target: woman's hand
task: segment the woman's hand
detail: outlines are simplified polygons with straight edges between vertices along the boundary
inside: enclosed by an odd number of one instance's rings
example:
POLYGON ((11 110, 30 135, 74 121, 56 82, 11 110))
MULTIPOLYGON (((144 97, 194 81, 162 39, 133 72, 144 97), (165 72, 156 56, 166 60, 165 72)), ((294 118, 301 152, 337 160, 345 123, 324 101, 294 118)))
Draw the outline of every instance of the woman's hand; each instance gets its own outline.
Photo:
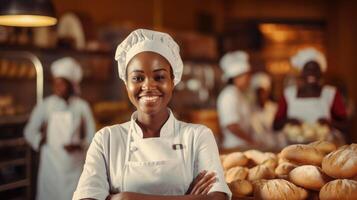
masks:
POLYGON ((82 145, 78 144, 66 144, 68 145, 64 145, 64 149, 69 153, 71 153, 78 152, 83 150, 82 145))
POLYGON ((207 194, 212 187, 213 185, 216 181, 216 174, 213 172, 207 173, 207 171, 205 170, 201 172, 196 176, 196 177, 191 183, 188 190, 187 190, 186 194, 197 195, 207 194))
POLYGON ((107 196, 106 200, 128 200, 132 197, 129 196, 133 193, 127 192, 121 192, 116 194, 112 194, 108 196, 107 196))

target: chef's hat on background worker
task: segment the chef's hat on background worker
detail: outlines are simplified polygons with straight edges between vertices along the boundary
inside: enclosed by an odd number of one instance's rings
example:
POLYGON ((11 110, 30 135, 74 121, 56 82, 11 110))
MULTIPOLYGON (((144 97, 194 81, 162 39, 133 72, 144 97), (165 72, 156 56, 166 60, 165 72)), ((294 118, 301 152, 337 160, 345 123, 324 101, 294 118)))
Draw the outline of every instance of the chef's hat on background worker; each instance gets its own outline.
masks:
POLYGON ((71 82, 74 88, 75 94, 79 94, 80 91, 79 84, 82 79, 82 70, 80 64, 74 59, 70 57, 64 57, 53 62, 51 66, 51 72, 53 77, 58 78, 63 78, 71 82))
POLYGON ((252 89, 257 90, 255 89, 262 88, 266 90, 270 90, 271 88, 271 77, 266 73, 262 72, 258 72, 253 75, 251 81, 251 85, 252 89))
POLYGON ((322 72, 325 72, 327 68, 327 63, 325 55, 321 52, 314 48, 310 47, 309 48, 305 48, 298 51, 295 55, 291 57, 291 62, 292 66, 301 71, 305 65, 306 64, 311 61, 314 61, 318 63, 322 72))
POLYGON ((64 57, 53 62, 51 66, 51 70, 53 77, 59 78, 63 78, 69 81, 73 84, 79 84, 82 78, 82 70, 80 64, 74 59, 70 57, 64 57))
POLYGON ((126 83, 126 69, 128 64, 133 57, 138 54, 142 52, 154 52, 159 54, 165 58, 170 64, 173 71, 175 85, 180 82, 183 70, 183 63, 179 53, 180 50, 178 44, 174 41, 172 37, 166 33, 150 30, 142 29, 138 29, 129 34, 129 35, 122 43, 118 45, 116 52, 115 58, 118 63, 118 67, 119 77, 126 83))
POLYGON ((243 51, 233 51, 235 52, 230 52, 226 54, 221 58, 220 62, 220 66, 222 69, 224 73, 224 78, 229 79, 243 74, 250 71, 249 57, 247 53, 243 51))

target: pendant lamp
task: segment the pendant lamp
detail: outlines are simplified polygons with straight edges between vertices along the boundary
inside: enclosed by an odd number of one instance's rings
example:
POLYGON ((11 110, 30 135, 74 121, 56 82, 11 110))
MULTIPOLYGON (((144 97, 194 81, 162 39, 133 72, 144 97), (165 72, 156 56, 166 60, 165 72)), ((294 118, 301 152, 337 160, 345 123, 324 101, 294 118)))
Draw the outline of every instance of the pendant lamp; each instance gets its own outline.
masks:
POLYGON ((55 14, 54 7, 51 0, 0 0, 0 25, 8 26, 27 27, 36 27, 51 26, 57 24, 57 19, 55 18, 55 14))

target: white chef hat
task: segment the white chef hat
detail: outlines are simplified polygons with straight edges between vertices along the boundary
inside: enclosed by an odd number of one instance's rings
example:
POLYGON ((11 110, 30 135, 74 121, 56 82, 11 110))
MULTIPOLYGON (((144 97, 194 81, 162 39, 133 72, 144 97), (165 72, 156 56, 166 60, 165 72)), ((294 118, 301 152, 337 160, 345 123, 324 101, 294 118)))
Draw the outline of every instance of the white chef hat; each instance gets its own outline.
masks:
POLYGON ((222 69, 224 73, 225 78, 229 79, 250 71, 250 67, 249 60, 248 62, 249 57, 247 53, 243 51, 233 51, 235 52, 230 52, 226 54, 221 58, 220 62, 220 66, 222 69))
POLYGON ((323 53, 322 53, 314 48, 308 47, 310 48, 305 48, 300 50, 292 57, 291 58, 291 62, 292 66, 299 70, 302 70, 305 64, 311 61, 314 61, 318 63, 322 72, 325 72, 327 68, 327 63, 326 58, 323 53))
POLYGON ((118 63, 118 67, 119 77, 126 83, 126 71, 127 65, 132 58, 136 55, 142 52, 148 51, 157 53, 166 58, 171 65, 174 77, 174 83, 175 85, 180 82, 183 70, 183 63, 179 53, 179 48, 178 44, 174 41, 172 37, 166 33, 150 30, 142 29, 138 29, 129 34, 129 36, 125 40, 118 45, 116 52, 115 59, 118 63))
POLYGON ((68 80, 73 84, 77 84, 81 81, 82 77, 82 70, 80 64, 74 59, 70 57, 64 57, 53 62, 51 66, 51 70, 53 77, 64 78, 67 80, 68 80))
POLYGON ((269 90, 271 87, 271 79, 269 75, 263 72, 260 72, 256 73, 252 76, 251 85, 253 89, 264 88, 264 89, 269 90))

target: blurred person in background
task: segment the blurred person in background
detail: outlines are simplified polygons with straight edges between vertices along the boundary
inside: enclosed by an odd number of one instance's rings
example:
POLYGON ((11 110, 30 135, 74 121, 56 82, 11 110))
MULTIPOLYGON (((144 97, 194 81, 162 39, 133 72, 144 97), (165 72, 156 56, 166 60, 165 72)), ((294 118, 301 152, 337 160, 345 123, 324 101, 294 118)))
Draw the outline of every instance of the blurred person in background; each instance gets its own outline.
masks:
POLYGON ((250 122, 251 116, 251 106, 248 99, 248 94, 250 83, 250 70, 249 57, 247 53, 243 51, 236 51, 225 54, 220 61, 220 66, 223 70, 224 76, 228 82, 227 86, 222 90, 218 97, 217 105, 219 120, 223 135, 223 139, 222 148, 233 148, 241 146, 245 146, 255 144, 250 122))
POLYGON ((346 108, 341 93, 334 87, 329 85, 325 85, 322 80, 322 76, 327 68, 327 62, 325 56, 317 50, 313 48, 306 48, 297 52, 291 59, 291 63, 300 73, 297 85, 292 86, 285 88, 283 95, 279 102, 278 109, 274 122, 274 130, 280 130, 287 124, 315 123, 323 124, 342 131, 345 130, 347 117, 346 108))
POLYGON ((163 200, 208 199, 222 200, 231 198, 231 193, 225 181, 217 147, 212 131, 203 125, 187 123, 177 120, 168 105, 171 100, 174 88, 181 80, 183 65, 179 52, 179 47, 170 35, 160 32, 143 29, 134 30, 117 48, 115 58, 118 63, 119 76, 125 84, 130 101, 136 108, 129 122, 106 127, 100 130, 95 136, 88 150, 84 169, 73 197, 74 200, 82 199, 151 200, 163 200))
POLYGON ((251 88, 254 96, 253 100, 251 122, 253 131, 256 138, 262 145, 269 148, 273 148, 277 145, 281 145, 280 141, 273 132, 273 123, 274 119, 277 109, 277 104, 270 99, 272 83, 271 78, 267 73, 261 72, 253 74, 251 82, 251 88))
POLYGON ((79 90, 79 84, 82 78, 82 71, 78 62, 69 56, 55 61, 51 66, 53 94, 45 98, 42 103, 36 105, 26 126, 24 132, 25 138, 31 147, 36 151, 40 151, 40 161, 38 178, 37 193, 36 199, 41 200, 60 200, 71 199, 74 191, 79 179, 83 167, 86 150, 94 135, 95 131, 95 123, 88 103, 78 96, 79 90))

